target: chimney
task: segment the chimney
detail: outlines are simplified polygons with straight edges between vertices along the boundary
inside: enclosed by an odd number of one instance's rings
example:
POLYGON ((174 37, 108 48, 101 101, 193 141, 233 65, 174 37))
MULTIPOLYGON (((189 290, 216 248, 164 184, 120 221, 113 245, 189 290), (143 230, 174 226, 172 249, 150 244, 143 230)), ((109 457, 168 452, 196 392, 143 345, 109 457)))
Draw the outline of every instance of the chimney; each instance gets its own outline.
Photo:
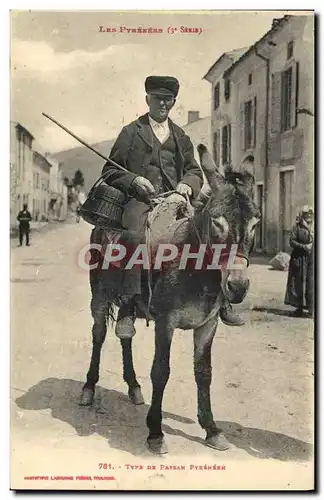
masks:
POLYGON ((192 123, 199 120, 200 119, 199 115, 199 111, 195 111, 191 110, 192 111, 188 111, 188 124, 192 123))
POLYGON ((272 22, 272 28, 273 28, 281 22, 282 18, 274 18, 272 22))

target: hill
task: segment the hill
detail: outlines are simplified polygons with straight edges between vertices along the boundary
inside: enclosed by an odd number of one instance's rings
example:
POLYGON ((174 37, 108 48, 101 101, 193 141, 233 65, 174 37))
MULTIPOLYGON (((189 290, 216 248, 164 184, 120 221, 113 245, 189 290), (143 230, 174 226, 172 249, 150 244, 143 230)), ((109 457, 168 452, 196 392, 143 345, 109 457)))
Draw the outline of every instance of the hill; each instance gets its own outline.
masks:
MULTIPOLYGON (((87 193, 101 174, 101 171, 105 161, 90 150, 83 146, 78 147, 63 151, 53 154, 53 157, 62 163, 63 172, 65 177, 72 179, 76 170, 80 169, 84 176, 85 184, 84 186, 87 193)), ((90 145, 106 157, 109 156, 114 140, 108 140, 90 145)))

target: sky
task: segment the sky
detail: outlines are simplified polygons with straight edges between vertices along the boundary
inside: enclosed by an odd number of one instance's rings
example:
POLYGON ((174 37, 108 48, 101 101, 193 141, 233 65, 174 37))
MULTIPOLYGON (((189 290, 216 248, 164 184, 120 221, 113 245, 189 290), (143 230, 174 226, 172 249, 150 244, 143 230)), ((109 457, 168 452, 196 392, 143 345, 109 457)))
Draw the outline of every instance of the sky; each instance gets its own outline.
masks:
POLYGON ((287 11, 216 11, 164 12, 70 11, 14 11, 11 15, 11 119, 18 121, 32 133, 43 149, 52 153, 80 145, 74 139, 43 117, 42 112, 49 114, 87 142, 92 143, 115 138, 123 126, 146 112, 144 81, 148 75, 171 75, 179 78, 180 90, 175 107, 171 111, 170 117, 180 126, 186 123, 189 110, 198 110, 202 117, 210 115, 210 84, 202 78, 215 61, 226 51, 252 45, 270 29, 273 18, 282 17, 287 11), (162 29, 164 33, 142 34, 128 34, 119 30, 121 26, 126 28, 149 27, 162 29), (201 34, 180 32, 181 26, 201 29, 201 34), (117 29, 116 33, 100 32, 100 26, 117 29), (178 28, 174 34, 168 33, 168 27, 178 28))

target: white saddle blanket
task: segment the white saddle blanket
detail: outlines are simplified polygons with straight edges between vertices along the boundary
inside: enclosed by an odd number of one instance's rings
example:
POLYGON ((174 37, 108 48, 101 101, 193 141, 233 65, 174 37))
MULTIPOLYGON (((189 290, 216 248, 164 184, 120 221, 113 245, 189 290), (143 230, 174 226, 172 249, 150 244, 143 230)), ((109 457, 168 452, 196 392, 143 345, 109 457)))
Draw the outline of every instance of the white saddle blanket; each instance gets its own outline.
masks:
MULTIPOLYGON (((175 233, 181 224, 185 223, 188 218, 192 216, 194 210, 191 204, 187 203, 184 197, 178 194, 174 193, 164 199, 158 198, 152 201, 156 205, 148 215, 147 226, 150 233, 150 243, 152 250, 160 243, 170 243, 173 239, 175 233)), ((113 230, 105 230, 105 235, 108 240, 113 243, 117 243, 123 231, 113 230)))

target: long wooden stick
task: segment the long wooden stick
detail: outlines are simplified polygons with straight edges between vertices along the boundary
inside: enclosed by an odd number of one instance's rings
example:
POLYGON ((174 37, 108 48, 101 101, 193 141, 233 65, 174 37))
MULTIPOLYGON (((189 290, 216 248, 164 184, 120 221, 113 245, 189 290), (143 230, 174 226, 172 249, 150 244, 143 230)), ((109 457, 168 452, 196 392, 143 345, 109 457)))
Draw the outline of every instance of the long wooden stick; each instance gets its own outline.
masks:
POLYGON ((53 118, 45 113, 41 114, 54 123, 66 132, 83 145, 99 156, 104 160, 117 168, 118 168, 123 171, 128 173, 128 170, 123 167, 115 162, 109 158, 108 158, 103 155, 98 151, 81 139, 64 126, 57 121, 53 118))

